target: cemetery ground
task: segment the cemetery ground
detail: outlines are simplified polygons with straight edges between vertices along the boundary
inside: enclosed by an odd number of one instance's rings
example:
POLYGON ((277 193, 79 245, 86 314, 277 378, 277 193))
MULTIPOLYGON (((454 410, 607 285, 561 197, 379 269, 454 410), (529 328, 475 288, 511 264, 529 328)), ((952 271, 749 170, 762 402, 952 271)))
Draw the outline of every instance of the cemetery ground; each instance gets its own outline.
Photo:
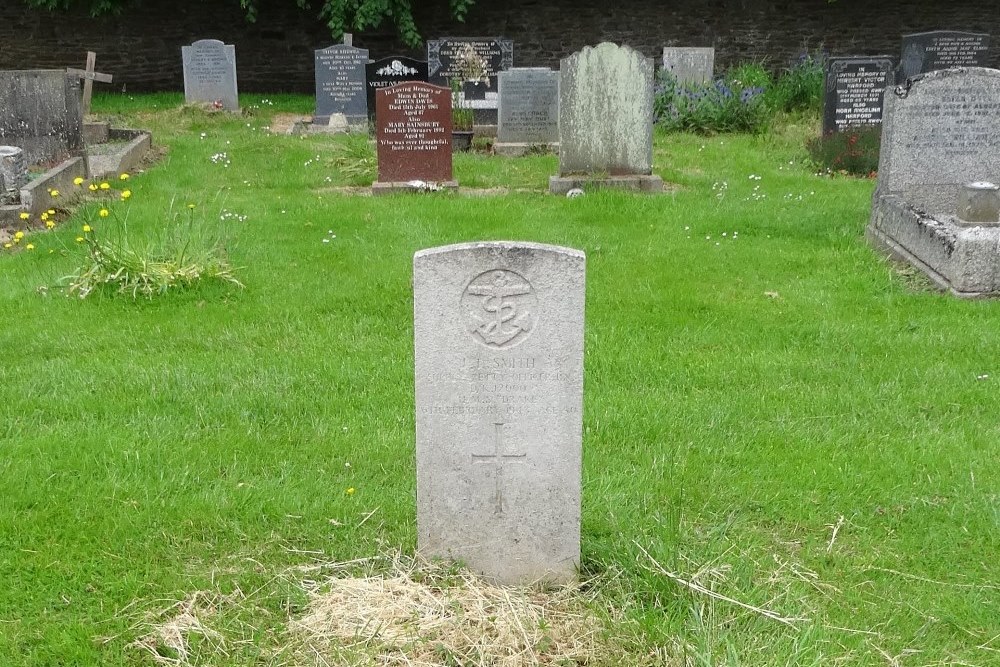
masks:
POLYGON ((1000 373, 1000 303, 949 298, 877 256, 863 240, 874 180, 816 176, 801 145, 818 129, 819 118, 793 118, 767 135, 657 135, 653 170, 676 187, 657 197, 602 191, 571 199, 544 194, 557 158, 456 155, 455 178, 483 196, 439 194, 363 197, 338 188, 371 184, 375 162, 357 138, 275 135, 265 129, 279 112, 310 113, 312 98, 243 96, 243 117, 180 108, 180 96, 97 96, 94 111, 150 130, 167 151, 161 162, 126 181, 133 197, 104 200, 114 215, 100 219, 96 202, 59 212, 56 229, 33 231, 0 257, 3 415, 0 437, 0 664, 25 665, 300 665, 397 664, 818 665, 988 665, 1000 663, 1000 429, 996 397, 1000 373), (452 568, 410 562, 416 545, 411 257, 419 248, 494 238, 528 240, 583 249, 588 254, 581 587, 553 594, 490 589, 452 568), (95 234, 119 234, 126 214, 131 239, 156 241, 189 225, 224 240, 242 289, 227 283, 145 299, 99 293, 70 299, 57 284, 81 265, 85 222, 95 234), (445 597, 420 638, 393 639, 384 610, 416 629, 431 594, 445 597), (459 629, 442 621, 447 610, 465 609, 459 629), (511 622, 505 611, 529 607, 539 614, 511 622))

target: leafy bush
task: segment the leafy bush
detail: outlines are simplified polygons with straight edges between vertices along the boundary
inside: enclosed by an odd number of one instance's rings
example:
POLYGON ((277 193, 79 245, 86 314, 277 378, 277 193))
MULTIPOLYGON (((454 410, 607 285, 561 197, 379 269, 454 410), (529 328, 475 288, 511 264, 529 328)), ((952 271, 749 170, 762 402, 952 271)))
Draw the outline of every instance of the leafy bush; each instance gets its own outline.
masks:
POLYGON ((773 87, 768 90, 768 101, 774 110, 787 113, 798 112, 821 112, 822 106, 825 56, 821 50, 813 54, 807 51, 801 54, 797 62, 779 76, 773 87))
POLYGON ((814 164, 818 170, 833 174, 837 173, 864 176, 872 176, 877 172, 879 157, 881 134, 881 126, 856 127, 840 132, 829 133, 810 140, 807 144, 807 149, 814 164))
POLYGON ((654 94, 654 106, 655 122, 666 131, 688 131, 706 134, 725 132, 737 132, 758 133, 767 130, 770 115, 762 95, 770 79, 766 71, 758 65, 747 65, 733 70, 726 76, 704 84, 680 84, 672 73, 662 70, 658 73, 654 94))

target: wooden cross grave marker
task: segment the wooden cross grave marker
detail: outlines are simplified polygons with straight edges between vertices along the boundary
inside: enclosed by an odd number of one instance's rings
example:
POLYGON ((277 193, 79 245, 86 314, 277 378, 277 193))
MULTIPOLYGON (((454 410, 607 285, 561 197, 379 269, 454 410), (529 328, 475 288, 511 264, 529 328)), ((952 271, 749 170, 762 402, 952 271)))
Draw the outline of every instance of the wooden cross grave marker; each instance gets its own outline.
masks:
POLYGON ((75 68, 67 68, 67 73, 75 75, 84 80, 82 109, 84 115, 89 114, 92 94, 93 82, 111 83, 113 78, 110 74, 95 72, 96 53, 91 51, 87 52, 86 68, 82 70, 75 68))

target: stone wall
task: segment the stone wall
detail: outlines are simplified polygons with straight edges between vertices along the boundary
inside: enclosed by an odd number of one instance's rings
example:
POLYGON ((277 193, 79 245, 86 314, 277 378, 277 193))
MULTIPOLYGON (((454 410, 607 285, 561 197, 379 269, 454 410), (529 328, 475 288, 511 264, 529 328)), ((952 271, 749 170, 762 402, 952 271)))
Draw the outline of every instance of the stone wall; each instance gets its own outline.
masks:
MULTIPOLYGON (((463 24, 449 19, 446 1, 415 2, 417 23, 427 38, 451 35, 502 35, 515 40, 515 66, 558 66, 559 58, 600 41, 624 42, 658 60, 663 45, 716 46, 716 70, 747 60, 762 61, 778 70, 804 50, 822 47, 831 54, 888 54, 898 58, 901 34, 936 29, 987 31, 995 37, 989 65, 1000 69, 1000 11, 995 0, 667 0, 636 0, 619 4, 605 0, 479 0, 463 24)), ((85 12, 51 13, 26 9, 22 0, 0 0, 0 69, 83 67, 86 49, 98 52, 98 69, 116 76, 112 89, 131 91, 182 90, 181 46, 202 38, 216 38, 236 45, 239 83, 242 92, 313 92, 313 50, 331 45, 331 38, 315 15, 297 9, 294 0, 262 0, 257 23, 247 24, 236 0, 147 0, 116 17, 91 18, 85 12)), ((355 36, 354 45, 369 49, 373 58, 394 54, 421 55, 398 45, 391 28, 355 36)))

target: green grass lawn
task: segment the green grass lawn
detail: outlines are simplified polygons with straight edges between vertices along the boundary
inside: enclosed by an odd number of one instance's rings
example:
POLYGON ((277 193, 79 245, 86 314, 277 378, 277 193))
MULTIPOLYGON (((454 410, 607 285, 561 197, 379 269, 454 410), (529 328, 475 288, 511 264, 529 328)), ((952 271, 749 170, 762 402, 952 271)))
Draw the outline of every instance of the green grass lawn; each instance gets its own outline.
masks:
POLYGON ((543 193, 558 159, 457 155, 455 176, 466 187, 511 189, 502 196, 351 197, 336 187, 363 181, 342 138, 273 135, 265 129, 276 112, 309 113, 310 98, 243 96, 244 117, 180 109, 180 96, 97 96, 94 111, 128 125, 150 128, 167 153, 159 163, 126 182, 134 194, 102 222, 90 204, 52 230, 28 234, 35 250, 0 254, 0 665, 153 665, 153 656, 134 647, 153 614, 197 591, 238 592, 249 602, 220 617, 220 631, 236 637, 222 652, 203 640, 190 665, 288 665, 275 650, 305 600, 294 566, 413 551, 416 542, 411 257, 419 249, 462 241, 512 239, 572 246, 587 253, 582 566, 593 608, 622 649, 608 664, 725 665, 1000 665, 1000 304, 944 297, 873 253, 862 238, 874 181, 814 176, 802 146, 817 121, 787 125, 766 136, 656 136, 653 170, 677 188, 659 197, 597 192, 572 200, 543 193), (138 302, 115 296, 67 297, 56 285, 82 263, 81 226, 89 220, 101 234, 126 213, 130 235, 151 240, 175 233, 191 203, 198 228, 224 234, 244 290, 220 285, 138 302), (726 601, 680 584, 661 570, 724 597, 726 601), (797 621, 777 622, 748 606, 797 621))

